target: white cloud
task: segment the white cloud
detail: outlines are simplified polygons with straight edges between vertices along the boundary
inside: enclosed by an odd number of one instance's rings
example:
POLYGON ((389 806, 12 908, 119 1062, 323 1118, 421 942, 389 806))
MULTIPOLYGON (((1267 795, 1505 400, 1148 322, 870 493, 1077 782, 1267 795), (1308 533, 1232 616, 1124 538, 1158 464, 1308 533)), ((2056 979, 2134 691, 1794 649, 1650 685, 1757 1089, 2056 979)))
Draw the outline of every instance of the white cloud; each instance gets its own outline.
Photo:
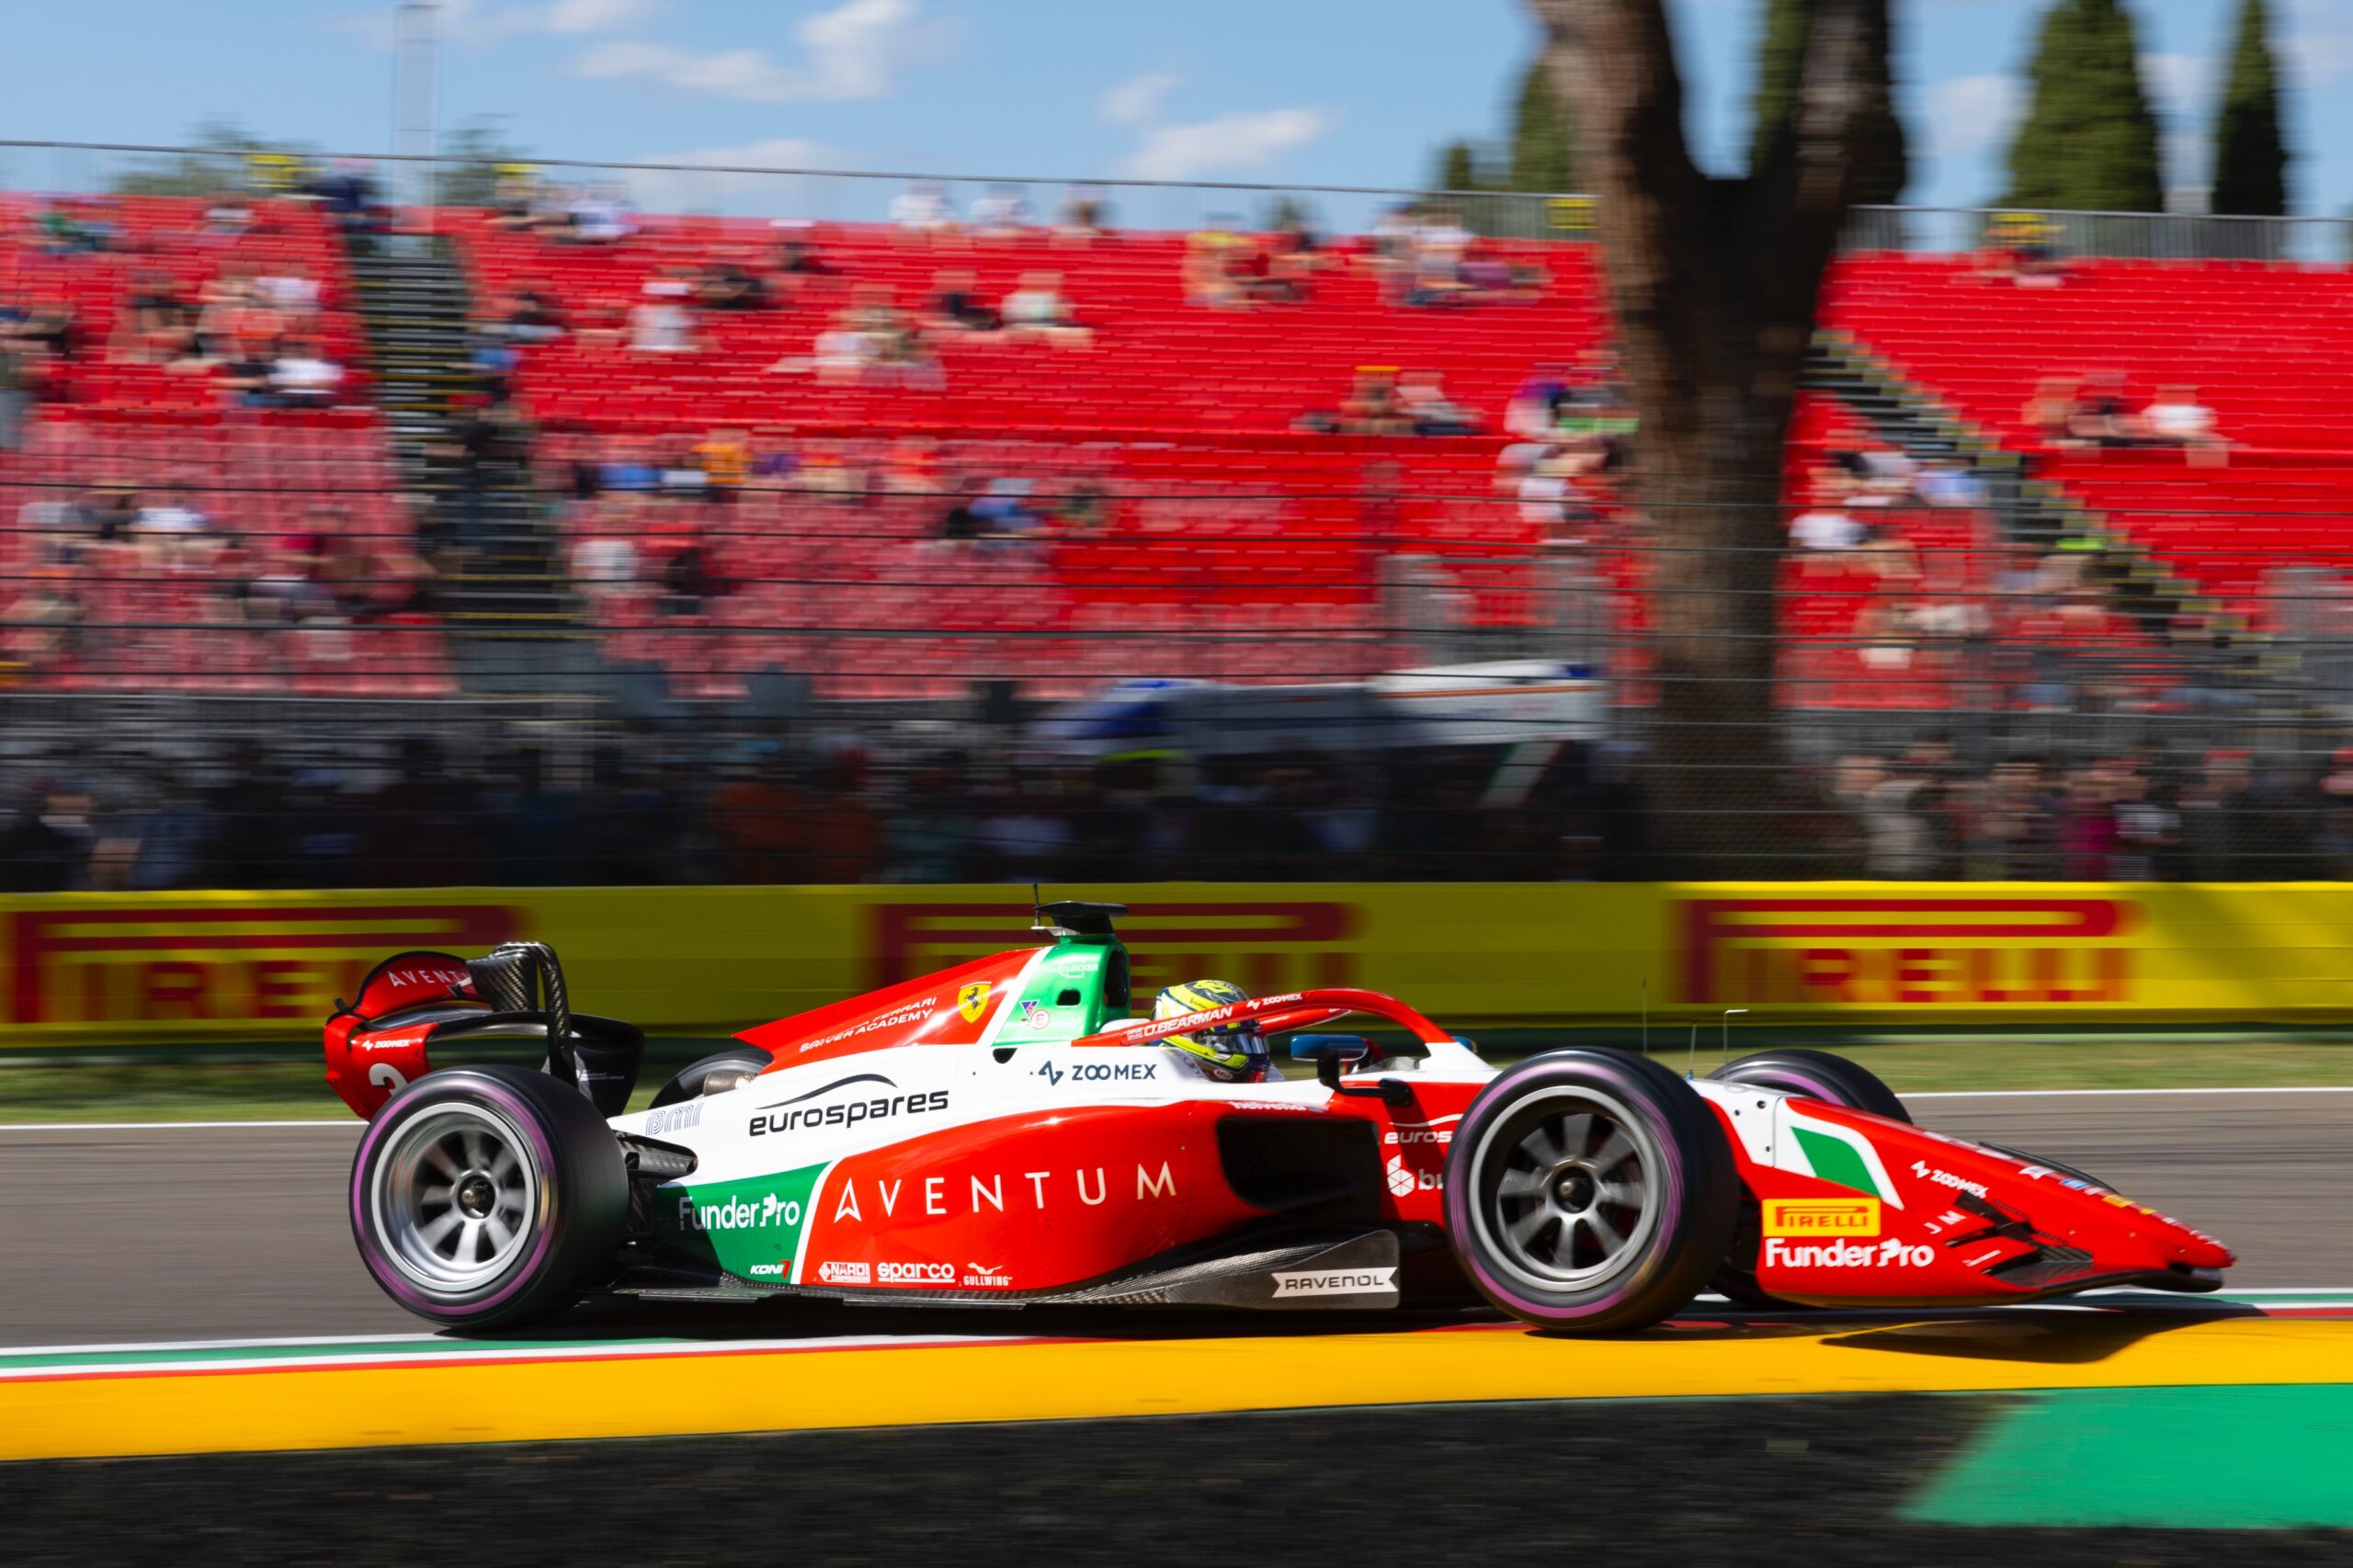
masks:
POLYGON ((816 142, 797 138, 773 138, 737 145, 708 147, 683 152, 643 153, 631 162, 688 166, 676 169, 631 169, 625 174, 632 201, 642 210, 656 212, 696 211, 787 215, 813 210, 806 178, 740 170, 824 170, 847 166, 843 154, 816 142))
POLYGON ((1181 83, 1181 75, 1171 71, 1142 74, 1119 84, 1105 92, 1098 104, 1098 117, 1106 123, 1120 125, 1141 124, 1154 119, 1167 94, 1181 83))
POLYGON ((1333 117, 1304 108, 1233 113, 1205 121, 1154 128, 1122 166, 1121 173, 1135 179, 1188 180, 1217 172, 1248 169, 1283 152, 1313 142, 1332 128, 1333 117))
POLYGON ((590 48, 572 63, 573 74, 596 80, 643 78, 688 91, 755 102, 846 102, 888 97, 897 71, 934 56, 944 45, 943 30, 921 17, 915 0, 850 0, 804 19, 793 29, 806 59, 791 62, 779 62, 766 51, 749 48, 701 53, 662 43, 617 40, 590 48))
POLYGON ((1939 159, 1966 157, 2006 143, 2024 108, 2019 82, 2014 75, 1995 74, 1953 78, 1932 85, 1927 94, 1931 156, 1939 159))
POLYGON ((549 0, 548 4, 533 8, 539 13, 539 30, 558 34, 588 34, 620 31, 646 18, 654 8, 651 0, 549 0))
POLYGON ((2318 85, 2353 71, 2353 0, 2289 0, 2285 27, 2274 21, 2274 51, 2284 67, 2283 75, 2298 85, 2318 85))
POLYGON ((2203 104, 2211 87, 2211 66, 2204 57, 2177 53, 2143 53, 2137 58, 2140 74, 2154 108, 2161 114, 2188 114, 2203 104))

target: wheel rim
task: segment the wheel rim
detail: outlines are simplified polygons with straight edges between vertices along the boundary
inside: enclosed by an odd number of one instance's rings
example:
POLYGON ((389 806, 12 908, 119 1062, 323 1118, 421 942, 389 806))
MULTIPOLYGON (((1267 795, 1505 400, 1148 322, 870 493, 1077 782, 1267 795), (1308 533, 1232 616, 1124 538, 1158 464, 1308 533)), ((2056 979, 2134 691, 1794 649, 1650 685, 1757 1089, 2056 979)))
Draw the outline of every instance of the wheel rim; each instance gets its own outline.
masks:
POLYGON ((1608 1095, 1581 1088, 1534 1096, 1487 1131, 1476 1151, 1475 1221, 1492 1256, 1511 1275, 1540 1290, 1581 1291, 1605 1285, 1640 1262, 1659 1222, 1663 1163, 1657 1141, 1642 1119, 1608 1095))
POLYGON ((386 1256, 401 1271, 424 1289, 441 1294, 465 1294, 493 1282, 506 1271, 529 1240, 538 1219, 540 1188, 524 1141, 510 1124, 483 1108, 449 1105, 425 1113, 395 1134, 380 1165, 373 1204, 375 1227, 386 1256))

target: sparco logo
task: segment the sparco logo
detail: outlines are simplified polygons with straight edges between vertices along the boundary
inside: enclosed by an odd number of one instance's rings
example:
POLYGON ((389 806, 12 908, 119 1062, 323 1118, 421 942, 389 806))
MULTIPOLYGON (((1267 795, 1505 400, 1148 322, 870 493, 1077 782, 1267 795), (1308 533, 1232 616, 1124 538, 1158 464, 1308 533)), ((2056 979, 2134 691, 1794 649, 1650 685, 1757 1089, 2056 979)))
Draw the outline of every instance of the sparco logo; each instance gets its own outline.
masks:
POLYGON ((1273 1274, 1277 1298, 1305 1296, 1339 1295, 1381 1292, 1393 1290, 1394 1266, 1383 1267, 1323 1272, 1301 1271, 1279 1271, 1273 1274))
POLYGON ((1775 1236, 1766 1241, 1765 1262, 1768 1265, 1791 1267, 1927 1267, 1934 1261, 1934 1249, 1925 1245, 1909 1245, 1893 1237, 1874 1244, 1845 1242, 1792 1243, 1775 1236))
POLYGON ((1058 1085, 1066 1079, 1080 1083, 1144 1081, 1155 1080, 1158 1063, 1150 1062, 1084 1062, 1063 1068, 1051 1062, 1040 1065, 1036 1075, 1046 1077, 1051 1085, 1058 1085))
POLYGON ((871 1083, 894 1090, 895 1083, 881 1074, 866 1074, 845 1078, 767 1108, 751 1117, 748 1130, 751 1136, 821 1128, 845 1128, 907 1114, 944 1111, 949 1105, 949 1090, 882 1095, 816 1107, 802 1104, 852 1085, 871 1083))
POLYGON ((897 1284, 951 1285, 956 1284, 956 1271, 952 1265, 940 1263, 904 1262, 882 1262, 875 1265, 877 1283, 897 1284))

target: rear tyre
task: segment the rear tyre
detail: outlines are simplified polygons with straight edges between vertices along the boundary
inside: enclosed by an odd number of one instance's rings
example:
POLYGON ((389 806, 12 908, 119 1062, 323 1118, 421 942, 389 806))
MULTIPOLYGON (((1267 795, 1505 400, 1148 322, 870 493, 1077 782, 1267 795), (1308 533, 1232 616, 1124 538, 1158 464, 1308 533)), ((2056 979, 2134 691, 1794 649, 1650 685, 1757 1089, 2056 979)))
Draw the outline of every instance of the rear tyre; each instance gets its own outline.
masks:
POLYGON ((764 1050, 747 1046, 723 1051, 696 1061, 667 1081, 654 1095, 648 1108, 659 1108, 696 1098, 712 1091, 710 1081, 717 1076, 723 1085, 728 1078, 756 1075, 772 1065, 773 1057, 764 1050))
POLYGON ((1540 1328, 1580 1335, 1620 1333, 1649 1326, 1688 1303, 1721 1259, 1730 1240, 1740 1187, 1733 1160, 1713 1111, 1673 1072, 1645 1057, 1578 1048, 1531 1058, 1497 1075, 1466 1110, 1449 1151, 1445 1197, 1447 1224, 1465 1274, 1490 1303, 1540 1328))
MULTIPOLYGON (((1794 1048, 1745 1055, 1710 1073, 1711 1080, 1752 1085, 1911 1123, 1912 1119, 1899 1097, 1874 1074, 1847 1059, 1816 1050, 1794 1048)), ((1756 1199, 1744 1187, 1740 1196, 1740 1211, 1731 1246, 1711 1282, 1711 1288, 1738 1304, 1754 1308, 1792 1311, 1810 1310, 1769 1295, 1756 1285, 1755 1267, 1762 1239, 1760 1211, 1756 1199)))
POLYGON ((414 1312, 446 1325, 479 1329, 514 1325, 558 1313, 609 1271, 627 1232, 628 1180, 620 1147, 595 1108, 580 1092, 526 1068, 496 1065, 435 1072, 395 1095, 368 1125, 355 1156, 349 1196, 350 1220, 362 1259, 386 1294, 414 1312))

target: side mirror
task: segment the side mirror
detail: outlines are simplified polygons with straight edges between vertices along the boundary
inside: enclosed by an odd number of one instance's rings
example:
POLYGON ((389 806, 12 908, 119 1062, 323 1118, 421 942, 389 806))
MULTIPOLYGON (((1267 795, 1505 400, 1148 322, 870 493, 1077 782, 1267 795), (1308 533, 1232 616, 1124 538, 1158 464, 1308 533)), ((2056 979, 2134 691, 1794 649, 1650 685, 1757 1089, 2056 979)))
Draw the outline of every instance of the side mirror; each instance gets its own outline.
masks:
POLYGON ((1370 1041, 1360 1036, 1310 1034, 1300 1034, 1290 1037, 1290 1049, 1292 1060, 1315 1062, 1319 1066, 1327 1060, 1336 1063, 1350 1063, 1362 1060, 1370 1053, 1370 1041))

